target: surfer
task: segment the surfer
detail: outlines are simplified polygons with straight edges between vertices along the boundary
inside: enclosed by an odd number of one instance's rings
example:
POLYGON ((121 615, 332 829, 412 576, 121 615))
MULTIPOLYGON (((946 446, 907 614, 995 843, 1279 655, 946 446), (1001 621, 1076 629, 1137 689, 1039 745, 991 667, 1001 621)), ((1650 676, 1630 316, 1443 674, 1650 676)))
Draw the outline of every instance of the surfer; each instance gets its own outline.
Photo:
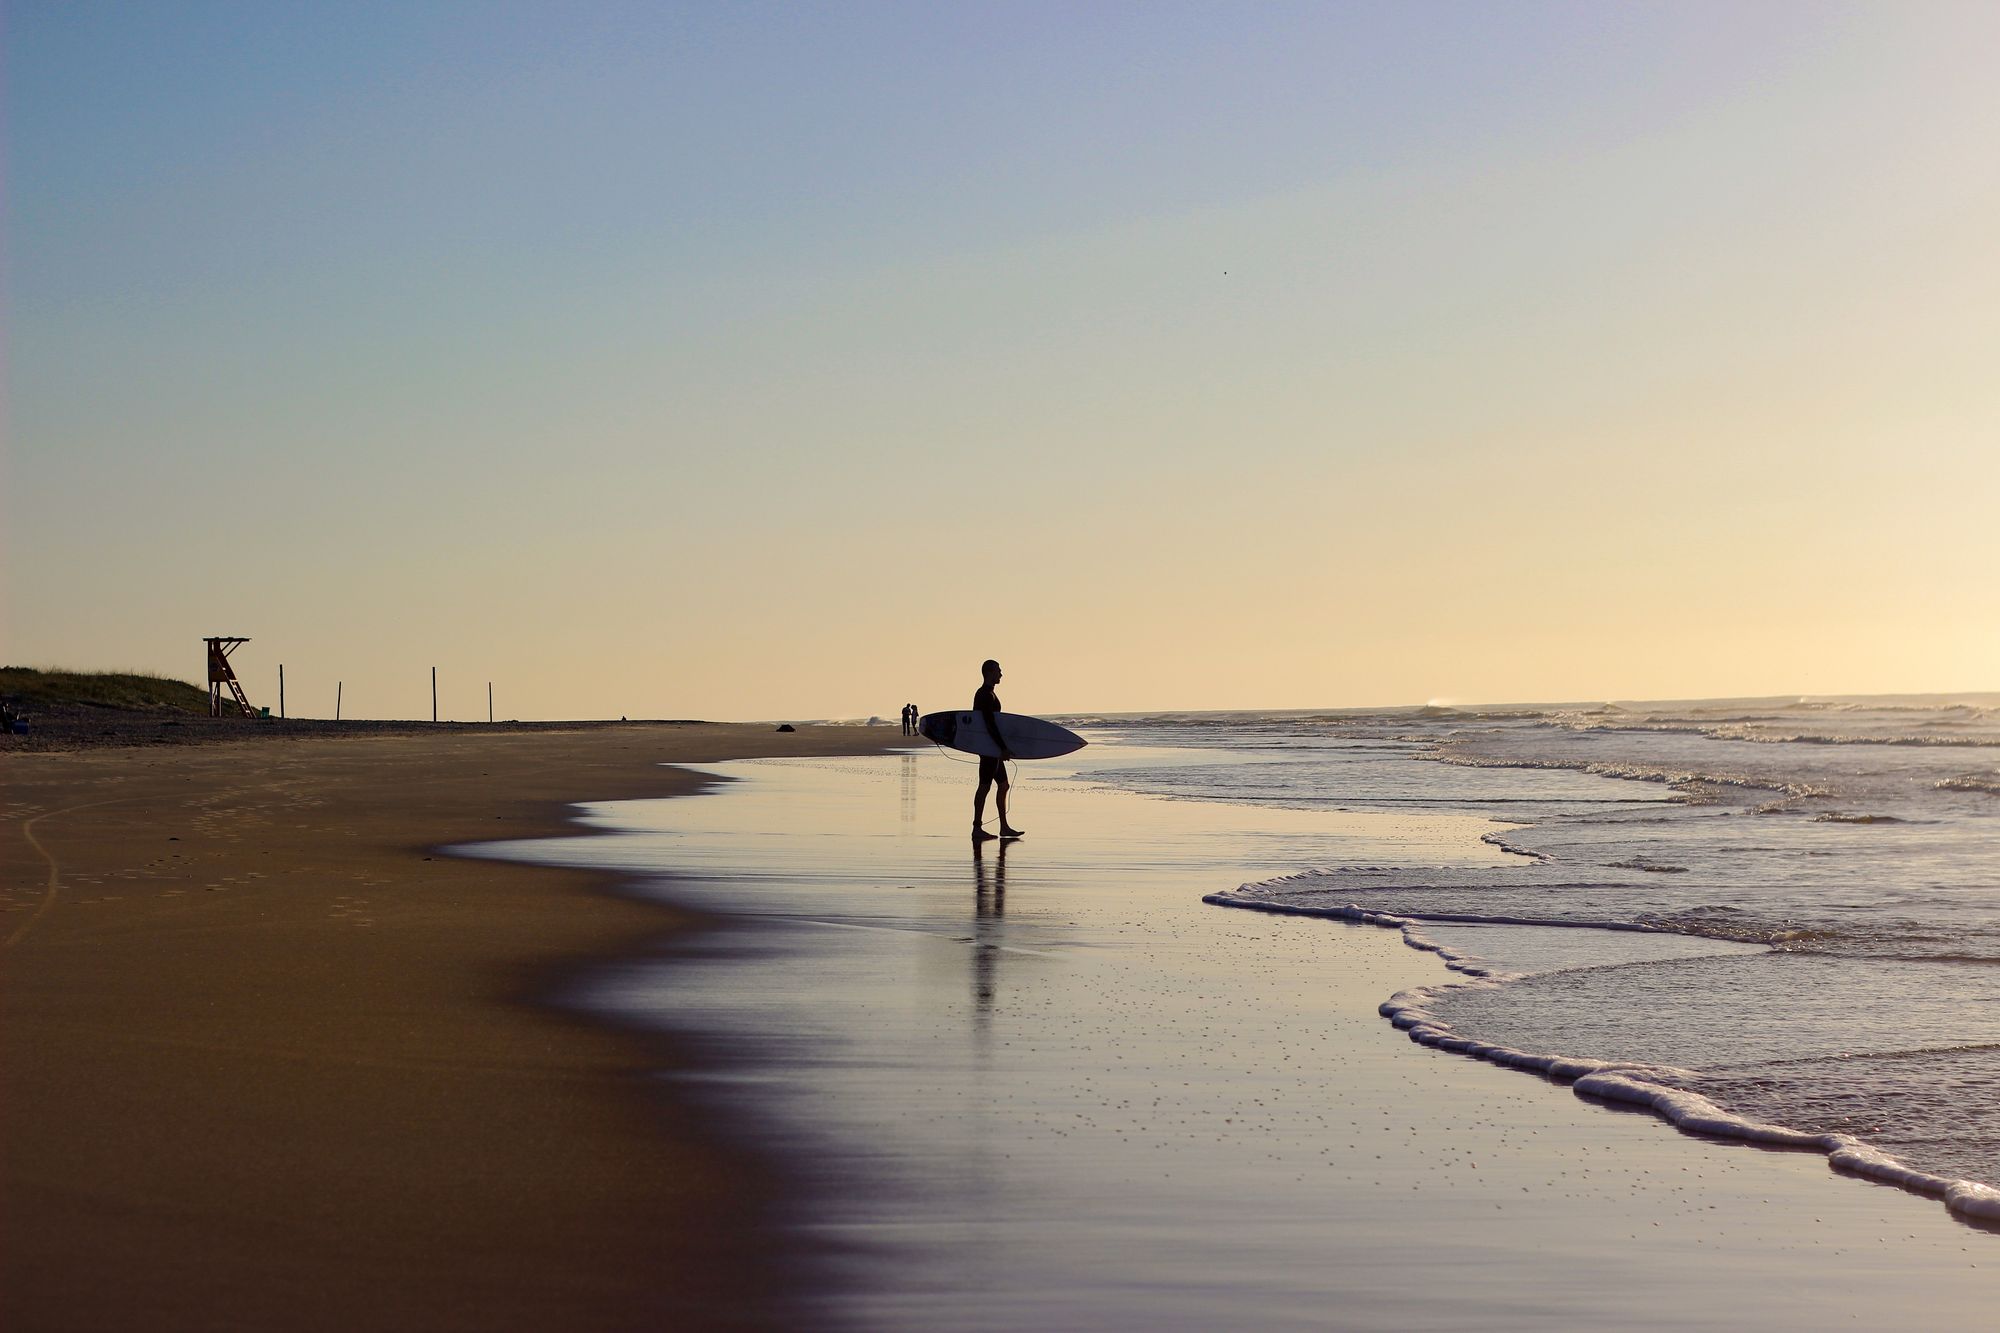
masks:
POLYGON ((1003 710, 994 688, 1003 676, 997 660, 989 659, 982 664, 983 685, 974 694, 972 709, 981 717, 999 752, 995 757, 980 756, 971 835, 975 842, 994 839, 995 835, 984 830, 984 810, 989 790, 997 785, 995 800, 1001 831, 998 837, 1011 839, 1023 836, 1023 832, 1009 825, 1007 807, 1010 784, 1006 764, 1013 756, 1000 732, 996 716, 1003 710))

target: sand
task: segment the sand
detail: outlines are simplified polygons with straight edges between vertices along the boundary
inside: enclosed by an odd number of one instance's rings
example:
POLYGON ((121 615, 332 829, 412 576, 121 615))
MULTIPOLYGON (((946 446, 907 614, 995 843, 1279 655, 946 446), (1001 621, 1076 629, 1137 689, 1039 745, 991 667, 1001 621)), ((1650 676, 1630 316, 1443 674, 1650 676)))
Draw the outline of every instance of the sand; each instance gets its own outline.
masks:
POLYGON ((1934 1202, 1832 1175, 1822 1159, 1689 1139, 1646 1115, 1602 1109, 1547 1081, 1413 1045, 1374 1012, 1387 993, 1445 975, 1389 931, 1208 908, 1202 892, 1360 850, 1488 857, 1475 821, 1258 810, 1116 795, 1031 774, 1015 806, 1028 840, 974 857, 963 833, 971 773, 934 753, 866 758, 895 732, 637 726, 589 732, 451 733, 0 756, 5 788, 5 1167, 0 1322, 10 1329, 237 1327, 1403 1328, 1981 1326, 1999 1295, 2000 1238, 1953 1220, 1934 1202), (656 833, 579 836, 564 804, 692 793, 703 779, 657 763, 755 755, 856 755, 724 765, 716 795, 583 811, 587 824, 651 825, 656 833), (470 860, 440 847, 498 838, 470 860))
POLYGON ((5 1096, 0 1321, 7 1328, 653 1328, 691 1309, 708 1325, 789 1325, 797 1278, 762 1242, 777 1186, 763 1163, 725 1148, 658 1089, 655 1074, 681 1057, 658 1040, 583 1022, 539 1002, 581 958, 644 953, 683 918, 609 892, 606 877, 444 857, 439 844, 564 828, 568 802, 688 792, 700 781, 662 760, 871 751, 896 738, 882 729, 696 725, 490 731, 476 729, 300 740, 263 732, 246 742, 0 755, 5 1096))

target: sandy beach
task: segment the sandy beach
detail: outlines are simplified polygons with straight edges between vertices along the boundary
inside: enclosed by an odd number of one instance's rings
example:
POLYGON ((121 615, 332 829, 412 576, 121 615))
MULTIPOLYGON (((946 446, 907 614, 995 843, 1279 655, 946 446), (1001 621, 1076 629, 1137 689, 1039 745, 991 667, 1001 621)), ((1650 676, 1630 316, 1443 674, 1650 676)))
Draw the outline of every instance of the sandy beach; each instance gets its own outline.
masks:
POLYGON ((696 725, 317 739, 6 756, 5 1317, 8 1328, 706 1327, 1019 1328, 1881 1327, 1975 1325, 1992 1304, 1995 1238, 1922 1199, 1829 1173, 1822 1158, 1691 1139, 1648 1116, 1592 1105, 1550 1082, 1413 1045, 1375 1012, 1391 992, 1444 979, 1440 964, 1381 929, 1217 910, 1200 894, 1286 866, 1375 851, 1490 860, 1479 818, 1255 810, 1108 792, 1037 769, 1016 802, 1029 839, 972 856, 962 834, 969 771, 938 753, 878 755, 893 732, 696 725))
POLYGON ((0 1331, 765 1330, 835 1333, 2000 1329, 2000 380, 1999 2, 1318 4, 66 3, 0 4, 0 1331))
POLYGON ((5 1181, 0 1318, 8 1328, 652 1328, 694 1309, 706 1325, 783 1326, 796 1290, 760 1233, 776 1187, 758 1162, 728 1151, 651 1083, 680 1057, 659 1040, 575 1021, 538 1002, 579 959, 644 951, 683 920, 671 912, 606 892, 607 876, 468 861, 435 853, 439 843, 563 830, 569 802, 688 792, 699 779, 660 763, 764 754, 838 754, 880 748, 884 730, 693 724, 500 731, 407 727, 335 740, 256 734, 245 742, 3 754, 5 1181))

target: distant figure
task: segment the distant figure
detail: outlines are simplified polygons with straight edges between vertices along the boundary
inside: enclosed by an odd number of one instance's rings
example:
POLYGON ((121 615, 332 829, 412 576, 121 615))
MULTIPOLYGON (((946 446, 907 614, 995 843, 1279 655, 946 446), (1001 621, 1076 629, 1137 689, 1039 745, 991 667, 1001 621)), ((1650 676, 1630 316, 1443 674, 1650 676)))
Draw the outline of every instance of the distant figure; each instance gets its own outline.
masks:
POLYGON ((909 734, 915 736, 920 734, 920 725, 921 715, 917 705, 911 703, 906 706, 909 723, 909 734))
POLYGON ((984 809, 989 789, 997 784, 996 805, 1001 830, 998 837, 1011 839, 1023 836, 1023 831, 1013 828, 1008 821, 1007 803, 1010 786, 1006 762, 1013 757, 1000 733, 996 716, 1003 710, 994 688, 1003 676, 997 660, 989 659, 982 664, 983 685, 975 692, 972 710, 980 715, 999 752, 997 757, 980 756, 971 835, 975 842, 990 840, 997 836, 984 830, 984 809))

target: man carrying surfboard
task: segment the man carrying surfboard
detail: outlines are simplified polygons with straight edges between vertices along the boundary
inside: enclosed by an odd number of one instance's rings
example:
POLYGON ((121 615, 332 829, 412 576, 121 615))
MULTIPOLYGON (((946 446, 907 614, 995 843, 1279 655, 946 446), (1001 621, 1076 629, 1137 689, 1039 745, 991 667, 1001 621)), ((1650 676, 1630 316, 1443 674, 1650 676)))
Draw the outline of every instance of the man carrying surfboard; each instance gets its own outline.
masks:
POLYGON ((1022 837, 1024 832, 1009 825, 1007 807, 1010 782, 1006 765, 1013 755, 1001 734, 997 716, 1003 711, 994 688, 1002 677, 1001 667, 996 660, 988 659, 982 665, 983 684, 974 694, 972 709, 981 718, 998 752, 997 756, 980 756, 971 838, 976 842, 993 839, 997 836, 984 830, 984 810, 989 790, 997 785, 995 801, 1001 829, 997 837, 1010 839, 1022 837))

